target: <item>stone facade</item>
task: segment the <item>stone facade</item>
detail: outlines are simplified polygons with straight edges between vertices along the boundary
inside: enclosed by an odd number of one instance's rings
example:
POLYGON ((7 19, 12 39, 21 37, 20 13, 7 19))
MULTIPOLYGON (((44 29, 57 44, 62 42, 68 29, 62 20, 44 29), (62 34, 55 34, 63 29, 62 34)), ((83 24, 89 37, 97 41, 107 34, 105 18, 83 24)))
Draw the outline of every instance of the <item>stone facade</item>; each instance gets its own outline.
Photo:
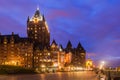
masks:
POLYGON ((33 45, 32 41, 31 41, 27 38, 20 38, 19 35, 11 33, 13 34, 9 35, 0 35, 0 64, 5 65, 16 65, 26 67, 28 68, 32 68, 32 63, 33 49, 33 45))
POLYGON ((62 68, 70 66, 70 65, 75 66, 84 66, 85 64, 85 59, 86 53, 84 49, 80 43, 78 44, 77 48, 73 48, 71 42, 69 41, 65 49, 64 47, 63 49, 62 45, 58 45, 54 39, 51 44, 50 46, 50 33, 45 19, 43 15, 40 14, 39 9, 37 9, 33 17, 31 18, 28 17, 27 22, 27 37, 23 38, 21 37, 17 34, 12 33, 11 35, 0 35, 0 65, 16 65, 28 68, 34 68, 40 70, 38 69, 44 68, 42 69, 55 68, 62 68))

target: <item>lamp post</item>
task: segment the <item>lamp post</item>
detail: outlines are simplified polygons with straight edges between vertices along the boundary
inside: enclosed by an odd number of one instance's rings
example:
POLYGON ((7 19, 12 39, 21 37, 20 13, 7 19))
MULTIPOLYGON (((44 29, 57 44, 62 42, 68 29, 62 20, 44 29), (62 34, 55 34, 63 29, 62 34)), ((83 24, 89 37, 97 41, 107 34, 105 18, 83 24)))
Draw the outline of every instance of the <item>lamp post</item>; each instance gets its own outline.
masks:
POLYGON ((105 61, 101 61, 99 69, 104 69, 105 63, 105 61))

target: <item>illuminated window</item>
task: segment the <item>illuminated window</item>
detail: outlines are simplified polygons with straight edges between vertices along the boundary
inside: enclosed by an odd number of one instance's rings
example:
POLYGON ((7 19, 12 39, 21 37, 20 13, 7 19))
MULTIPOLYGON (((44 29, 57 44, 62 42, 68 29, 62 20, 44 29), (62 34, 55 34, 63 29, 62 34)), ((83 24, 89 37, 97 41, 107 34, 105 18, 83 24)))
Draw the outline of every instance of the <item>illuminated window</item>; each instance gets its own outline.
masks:
POLYGON ((31 28, 28 27, 27 29, 29 30, 31 28))
POLYGON ((25 56, 27 56, 27 53, 25 53, 25 56))
POLYGON ((81 55, 85 55, 85 53, 81 53, 81 55))
POLYGON ((37 39, 37 37, 34 38, 37 39))
POLYGON ((12 47, 14 47, 13 43, 11 46, 12 47))
POLYGON ((31 67, 29 63, 28 67, 31 67))
POLYGON ((48 58, 48 62, 51 62, 50 58, 49 60, 48 58))
POLYGON ((37 30, 35 30, 35 33, 37 33, 37 30))
POLYGON ((38 57, 34 57, 34 59, 38 59, 38 57))
POLYGON ((37 23, 37 17, 35 20, 35 23, 37 23))
POLYGON ((33 21, 34 23, 38 23, 39 19, 38 18, 34 18, 33 21))
POLYGON ((45 62, 48 60, 44 59, 45 62))
POLYGON ((45 28, 46 27, 42 27, 43 31, 45 28))
POLYGON ((47 54, 50 56, 50 53, 47 54))
POLYGON ((4 44, 7 44, 6 40, 5 42, 4 40, 4 44))
POLYGON ((42 53, 38 54, 41 55, 42 55, 42 53))
POLYGON ((30 56, 30 54, 27 55, 30 56))
POLYGON ((35 61, 38 62, 38 60, 35 61))

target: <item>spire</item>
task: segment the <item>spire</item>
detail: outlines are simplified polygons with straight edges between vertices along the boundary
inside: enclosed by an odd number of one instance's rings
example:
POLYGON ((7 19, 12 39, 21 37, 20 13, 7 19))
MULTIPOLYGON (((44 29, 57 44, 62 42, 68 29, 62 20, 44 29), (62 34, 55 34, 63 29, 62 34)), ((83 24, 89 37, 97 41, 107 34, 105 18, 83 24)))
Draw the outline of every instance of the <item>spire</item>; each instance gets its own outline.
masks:
POLYGON ((59 51, 63 51, 64 50, 62 44, 60 44, 59 47, 59 51))
POLYGON ((28 23, 30 20, 29 15, 27 21, 28 23))
POLYGON ((79 42, 77 46, 77 49, 80 49, 82 46, 80 42, 79 42))
POLYGON ((72 49, 72 45, 70 40, 69 40, 66 47, 68 49, 72 49))
POLYGON ((37 9, 39 12, 39 5, 37 5, 37 9))
POLYGON ((62 50, 63 48, 62 44, 61 43, 60 45, 59 45, 62 50))
POLYGON ((81 52, 85 52, 85 51, 83 47, 79 41, 77 48, 76 49, 81 52))
POLYGON ((45 18, 43 14, 43 21, 45 21, 45 18))
POLYGON ((40 15, 40 11, 38 6, 37 9, 35 12, 34 17, 39 17, 40 15))

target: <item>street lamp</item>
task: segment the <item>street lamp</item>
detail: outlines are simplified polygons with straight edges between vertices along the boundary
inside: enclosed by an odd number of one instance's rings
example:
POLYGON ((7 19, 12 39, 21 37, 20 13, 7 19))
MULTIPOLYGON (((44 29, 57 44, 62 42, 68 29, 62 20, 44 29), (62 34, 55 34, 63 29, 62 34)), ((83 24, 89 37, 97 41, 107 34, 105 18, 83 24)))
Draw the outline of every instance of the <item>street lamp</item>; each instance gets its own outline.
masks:
POLYGON ((101 61, 99 69, 104 69, 105 61, 101 61))
POLYGON ((100 62, 104 65, 105 63, 105 61, 100 62))

